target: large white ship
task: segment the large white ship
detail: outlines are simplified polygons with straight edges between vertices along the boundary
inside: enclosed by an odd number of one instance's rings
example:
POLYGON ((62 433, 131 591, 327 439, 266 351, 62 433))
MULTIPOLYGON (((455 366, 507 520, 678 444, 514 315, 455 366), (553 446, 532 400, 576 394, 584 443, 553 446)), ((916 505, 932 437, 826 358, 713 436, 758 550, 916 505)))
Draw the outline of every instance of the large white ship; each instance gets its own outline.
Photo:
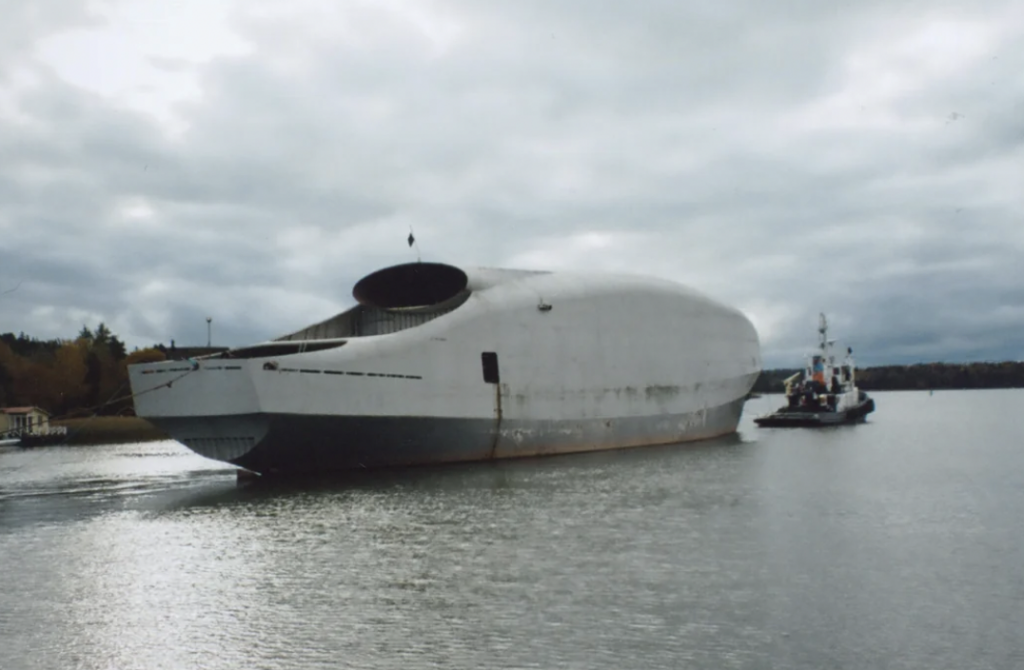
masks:
POLYGON ((352 290, 358 305, 336 316, 279 339, 192 361, 171 361, 131 366, 130 375, 137 413, 198 453, 264 474, 308 472, 520 457, 692 441, 735 432, 745 400, 762 367, 757 332, 744 314, 674 282, 635 276, 465 268, 433 263, 412 263, 382 269, 360 280, 352 290))

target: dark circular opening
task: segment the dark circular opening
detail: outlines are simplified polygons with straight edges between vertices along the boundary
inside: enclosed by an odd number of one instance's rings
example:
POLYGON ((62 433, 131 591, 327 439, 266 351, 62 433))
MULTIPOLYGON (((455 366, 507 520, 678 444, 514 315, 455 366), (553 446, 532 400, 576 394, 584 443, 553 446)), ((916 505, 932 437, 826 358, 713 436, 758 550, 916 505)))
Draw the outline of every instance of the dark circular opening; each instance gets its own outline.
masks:
POLYGON ((433 263, 411 263, 382 269, 363 278, 354 286, 353 295, 360 304, 381 308, 399 308, 433 306, 442 303, 454 297, 466 288, 468 281, 467 275, 462 270, 449 265, 433 263))

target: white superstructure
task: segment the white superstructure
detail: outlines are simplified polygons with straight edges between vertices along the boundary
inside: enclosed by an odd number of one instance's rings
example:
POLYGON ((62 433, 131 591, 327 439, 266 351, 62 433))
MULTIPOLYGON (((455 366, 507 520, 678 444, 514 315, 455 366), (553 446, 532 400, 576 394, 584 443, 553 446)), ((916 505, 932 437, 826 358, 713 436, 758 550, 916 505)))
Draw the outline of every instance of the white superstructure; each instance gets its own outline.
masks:
POLYGON ((137 411, 197 452, 262 472, 285 472, 498 458, 647 445, 705 438, 735 431, 745 398, 761 369, 758 337, 752 325, 741 313, 676 283, 642 277, 457 268, 442 264, 416 263, 386 268, 358 281, 353 293, 360 304, 342 314, 279 339, 204 359, 136 365, 129 370, 137 411))

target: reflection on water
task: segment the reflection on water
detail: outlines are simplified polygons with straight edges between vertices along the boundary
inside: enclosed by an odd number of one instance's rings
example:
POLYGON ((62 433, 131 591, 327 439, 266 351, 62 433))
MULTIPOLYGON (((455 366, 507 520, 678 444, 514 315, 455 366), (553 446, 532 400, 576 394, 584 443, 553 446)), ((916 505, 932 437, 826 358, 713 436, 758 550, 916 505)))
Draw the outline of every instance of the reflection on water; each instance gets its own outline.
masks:
POLYGON ((879 409, 868 424, 815 432, 755 429, 747 415, 740 436, 707 443, 521 461, 364 473, 339 478, 235 485, 234 471, 169 443, 95 448, 0 451, 0 557, 5 583, 0 592, 0 643, 6 668, 219 668, 414 667, 1001 668, 1024 667, 1019 631, 1024 628, 1024 552, 1018 526, 1024 507, 1024 459, 1019 450, 1021 392, 879 394, 879 409))

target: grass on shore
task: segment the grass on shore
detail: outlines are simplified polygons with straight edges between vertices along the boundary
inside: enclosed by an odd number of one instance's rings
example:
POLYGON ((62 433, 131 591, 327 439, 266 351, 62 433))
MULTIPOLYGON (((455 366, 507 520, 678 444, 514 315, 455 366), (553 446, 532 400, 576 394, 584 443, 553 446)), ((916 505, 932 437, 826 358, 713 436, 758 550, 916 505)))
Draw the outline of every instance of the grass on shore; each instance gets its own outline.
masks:
POLYGON ((170 439, 167 435, 145 420, 137 417, 104 417, 98 417, 53 421, 52 426, 66 426, 68 430, 66 445, 90 445, 141 442, 170 439))

